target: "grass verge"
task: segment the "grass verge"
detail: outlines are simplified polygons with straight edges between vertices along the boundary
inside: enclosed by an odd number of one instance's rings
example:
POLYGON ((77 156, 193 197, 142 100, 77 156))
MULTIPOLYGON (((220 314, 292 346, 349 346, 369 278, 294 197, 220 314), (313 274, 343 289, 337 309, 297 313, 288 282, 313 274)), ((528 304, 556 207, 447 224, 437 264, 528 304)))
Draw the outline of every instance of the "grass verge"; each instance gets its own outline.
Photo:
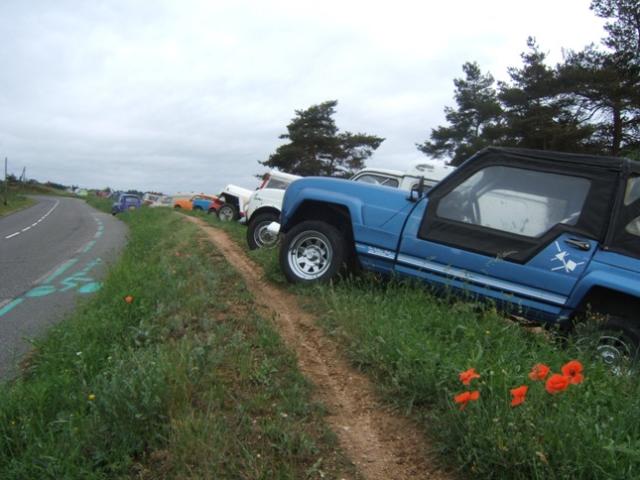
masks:
POLYGON ((121 215, 130 227, 130 240, 119 262, 111 269, 101 290, 72 316, 53 328, 45 338, 36 342, 21 378, 0 388, 0 479, 49 478, 187 478, 268 479, 335 478, 352 468, 336 449, 336 441, 323 422, 324 411, 310 400, 310 387, 297 370, 294 360, 268 322, 258 316, 253 300, 238 276, 210 244, 202 240, 197 228, 168 211, 146 208, 121 215))
MULTIPOLYGON (((326 330, 340 341, 354 364, 368 373, 388 399, 425 426, 425 431, 438 442, 443 456, 457 464, 462 470, 481 478, 512 479, 561 479, 640 478, 640 386, 635 375, 614 375, 592 356, 594 337, 586 332, 560 346, 544 333, 524 328, 504 318, 492 309, 432 296, 424 287, 400 282, 381 282, 371 278, 361 278, 310 288, 291 288, 300 296, 302 303, 313 308, 326 330), (566 362, 577 358, 584 366, 584 381, 556 394, 547 393, 544 382, 531 380, 528 376, 534 364, 545 363, 556 374, 566 362), (480 398, 462 408, 453 402, 455 396, 466 391, 479 391, 480 398), (512 407, 510 390, 522 386, 529 388, 524 403, 512 407), (459 373, 473 367, 481 375, 467 387, 459 381, 459 373)), ((283 283, 274 250, 246 252, 262 266, 273 281, 283 283)), ((225 230, 246 250, 245 228, 237 224, 225 224, 207 216, 214 226, 225 230)))
POLYGON ((16 211, 26 208, 30 206, 35 203, 33 200, 27 197, 22 194, 15 191, 13 189, 9 190, 7 197, 7 203, 5 206, 4 199, 4 191, 0 185, 0 217, 5 216, 16 211))

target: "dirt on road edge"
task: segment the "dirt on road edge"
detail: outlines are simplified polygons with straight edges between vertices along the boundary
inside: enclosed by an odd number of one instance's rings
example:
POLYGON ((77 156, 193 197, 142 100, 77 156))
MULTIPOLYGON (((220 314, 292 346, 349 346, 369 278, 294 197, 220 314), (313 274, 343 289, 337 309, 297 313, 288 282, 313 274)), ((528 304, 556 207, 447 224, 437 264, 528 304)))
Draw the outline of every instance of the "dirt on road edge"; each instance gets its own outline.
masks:
POLYGON ((224 231, 212 227, 195 217, 185 217, 190 221, 197 224, 239 273, 254 296, 262 314, 268 318, 272 317, 287 346, 296 354, 300 370, 315 386, 315 396, 328 410, 327 421, 337 436, 342 448, 367 480, 452 479, 452 475, 439 467, 433 450, 424 437, 424 433, 406 418, 396 415, 378 399, 373 386, 366 376, 352 367, 331 338, 327 337, 311 315, 300 308, 294 295, 275 286, 263 279, 263 270, 247 257, 244 253, 224 231))

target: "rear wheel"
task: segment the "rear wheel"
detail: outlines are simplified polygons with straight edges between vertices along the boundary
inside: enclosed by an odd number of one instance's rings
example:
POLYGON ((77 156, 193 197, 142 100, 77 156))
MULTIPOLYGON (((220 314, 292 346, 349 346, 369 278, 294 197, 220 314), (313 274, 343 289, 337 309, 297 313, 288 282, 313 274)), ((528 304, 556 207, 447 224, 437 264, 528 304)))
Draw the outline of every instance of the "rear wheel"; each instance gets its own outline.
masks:
POLYGON ((325 282, 334 278, 339 272, 346 260, 346 249, 345 240, 341 233, 333 226, 327 223, 319 221, 307 221, 297 225, 288 232, 282 240, 279 258, 281 267, 288 281, 292 283, 302 283, 325 282))
POLYGON ((233 221, 239 218, 238 210, 235 206, 231 204, 225 203, 219 209, 217 213, 218 219, 221 221, 233 221))
POLYGON ((630 320, 615 316, 609 316, 598 330, 598 337, 596 349, 598 357, 607 365, 610 366, 617 374, 626 365, 630 365, 636 363, 638 359, 638 353, 640 346, 640 331, 632 325, 630 320))
POLYGON ((276 245, 279 236, 268 231, 267 228, 271 223, 278 220, 278 215, 271 212, 266 212, 255 216, 251 219, 248 225, 246 237, 248 246, 252 250, 262 248, 270 248, 276 245))

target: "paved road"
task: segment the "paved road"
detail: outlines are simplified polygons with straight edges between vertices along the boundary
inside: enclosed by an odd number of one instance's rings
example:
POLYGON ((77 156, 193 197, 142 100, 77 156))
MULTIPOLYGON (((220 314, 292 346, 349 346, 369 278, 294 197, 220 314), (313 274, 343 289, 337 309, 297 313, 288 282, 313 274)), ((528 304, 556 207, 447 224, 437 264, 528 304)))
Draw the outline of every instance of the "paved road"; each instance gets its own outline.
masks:
POLYGON ((30 347, 29 340, 44 333, 50 325, 62 319, 64 315, 73 310, 78 299, 96 291, 100 288, 99 280, 125 243, 126 229, 125 225, 110 215, 95 210, 81 200, 62 197, 44 197, 34 197, 39 202, 31 207, 0 219, 0 379, 6 379, 15 374, 18 363, 30 347))

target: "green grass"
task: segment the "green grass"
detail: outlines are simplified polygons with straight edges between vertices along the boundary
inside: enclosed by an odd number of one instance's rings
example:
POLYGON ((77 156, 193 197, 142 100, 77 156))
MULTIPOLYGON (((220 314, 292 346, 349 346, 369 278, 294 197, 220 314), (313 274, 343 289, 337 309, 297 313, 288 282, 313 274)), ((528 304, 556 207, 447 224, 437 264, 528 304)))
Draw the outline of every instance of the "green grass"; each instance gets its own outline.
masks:
POLYGON ((5 198, 5 194, 4 190, 2 186, 0 186, 0 217, 7 215, 14 212, 28 207, 35 203, 34 200, 31 199, 22 194, 15 191, 13 189, 9 190, 7 197, 7 204, 4 203, 5 198))
MULTIPOLYGON (((640 478, 640 387, 635 375, 614 375, 593 357, 593 325, 586 325, 581 335, 562 343, 551 335, 526 329, 504 318, 493 309, 433 296, 423 286, 364 277, 311 288, 289 287, 299 295, 302 303, 313 309, 328 333, 338 339, 352 362, 370 376, 388 401, 423 425, 427 435, 437 443, 444 459, 477 478, 514 479, 561 479, 640 478), (546 392, 543 383, 530 381, 527 375, 535 363, 545 363, 556 373, 570 359, 579 359, 585 367, 585 381, 553 396, 546 392), (478 389, 481 398, 461 410, 452 400, 457 393, 478 389), (510 407, 510 389, 528 384, 529 390, 525 404, 510 407), (482 375, 467 388, 458 380, 458 373, 473 367, 482 375)), ((265 268, 268 277, 276 282, 285 283, 277 265, 276 251, 246 252, 265 268)), ((226 231, 246 249, 245 228, 236 224, 223 224, 210 217, 211 224, 226 231)))
POLYGON ((244 284, 214 248, 202 238, 198 229, 170 211, 146 208, 118 216, 129 225, 129 243, 118 263, 110 271, 101 290, 72 316, 53 328, 46 338, 35 342, 34 350, 25 363, 23 377, 0 387, 0 479, 80 478, 85 479, 139 478, 308 479, 352 476, 353 469, 336 448, 336 440, 324 424, 324 410, 312 401, 310 386, 296 369, 295 360, 267 321, 261 318, 244 284), (129 294, 135 299, 129 304, 123 298, 129 294))
POLYGON ((0 217, 1 217, 28 207, 34 204, 34 200, 25 195, 44 195, 67 196, 73 196, 66 192, 43 185, 35 183, 31 184, 9 184, 7 199, 7 205, 4 204, 5 195, 4 184, 0 181, 0 217))

